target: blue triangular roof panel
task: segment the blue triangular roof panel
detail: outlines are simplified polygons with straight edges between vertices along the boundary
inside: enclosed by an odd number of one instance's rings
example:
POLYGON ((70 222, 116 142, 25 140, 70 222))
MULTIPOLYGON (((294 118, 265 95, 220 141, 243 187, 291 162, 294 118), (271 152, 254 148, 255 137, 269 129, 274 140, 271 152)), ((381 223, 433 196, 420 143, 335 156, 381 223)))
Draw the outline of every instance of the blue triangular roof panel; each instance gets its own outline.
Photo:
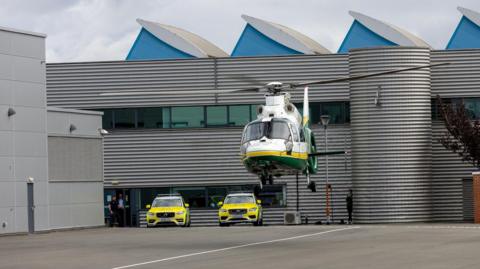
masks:
POLYGON ((447 49, 459 49, 476 48, 480 48, 480 26, 476 24, 463 15, 446 48, 447 49))
POLYGON ((287 47, 271 39, 257 30, 249 24, 247 24, 236 45, 231 55, 232 56, 258 56, 281 55, 287 55, 304 54, 302 53, 287 47))
POLYGON ((359 48, 373 47, 380 46, 395 46, 398 45, 388 40, 374 32, 369 29, 356 20, 354 20, 337 53, 347 53, 350 49, 359 48))
POLYGON ((169 59, 194 58, 194 56, 188 54, 169 45, 156 37, 148 31, 146 29, 142 28, 135 41, 126 58, 126 60, 148 60, 169 59))

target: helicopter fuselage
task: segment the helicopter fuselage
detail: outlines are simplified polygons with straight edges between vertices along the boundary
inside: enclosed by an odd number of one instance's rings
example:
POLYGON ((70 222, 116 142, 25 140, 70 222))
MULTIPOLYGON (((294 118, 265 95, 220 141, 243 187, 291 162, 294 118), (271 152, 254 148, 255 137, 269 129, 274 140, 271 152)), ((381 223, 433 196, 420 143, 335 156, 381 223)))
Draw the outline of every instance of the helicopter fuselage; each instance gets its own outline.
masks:
POLYGON ((309 171, 309 163, 310 141, 305 138, 309 138, 310 130, 302 124, 302 117, 295 106, 289 102, 289 97, 288 93, 266 94, 266 105, 258 107, 256 120, 246 125, 242 136, 241 153, 242 161, 249 172, 256 174, 262 179, 267 179, 271 180, 272 176, 279 177, 284 175, 305 174, 311 172, 316 173, 316 164, 315 171, 309 171))

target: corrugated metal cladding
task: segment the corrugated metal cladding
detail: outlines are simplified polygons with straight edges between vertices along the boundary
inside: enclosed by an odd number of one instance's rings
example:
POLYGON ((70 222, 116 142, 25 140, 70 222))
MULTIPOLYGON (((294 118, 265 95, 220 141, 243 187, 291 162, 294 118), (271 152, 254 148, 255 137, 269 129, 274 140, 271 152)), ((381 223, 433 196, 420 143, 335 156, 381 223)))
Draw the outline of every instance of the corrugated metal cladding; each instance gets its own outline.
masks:
MULTIPOLYGON (((264 103, 262 93, 256 94, 233 93, 213 95, 200 93, 205 90, 225 90, 240 89, 277 80, 289 82, 324 79, 348 75, 347 54, 328 55, 275 57, 258 57, 149 61, 132 61, 69 63, 47 64, 47 95, 48 105, 53 106, 90 109, 95 108, 147 106, 192 105, 203 105, 219 103, 224 104, 231 103, 264 103), (157 92, 159 95, 117 96, 101 96, 100 93, 117 92, 128 91, 157 92), (198 94, 182 94, 182 91, 200 91, 198 94)), ((348 100, 348 83, 340 83, 335 85, 311 87, 311 100, 348 100)), ((292 91, 293 99, 299 101, 302 97, 302 88, 292 91)))
POLYGON ((432 97, 436 97, 438 93, 442 98, 461 97, 480 97, 480 52, 479 48, 474 50, 459 50, 437 51, 432 51, 431 56, 432 63, 449 62, 449 65, 440 67, 433 68, 431 73, 432 83, 432 97))
MULTIPOLYGON (((203 129, 187 129, 139 131, 113 131, 104 138, 105 174, 105 186, 111 187, 110 182, 114 180, 119 181, 122 187, 177 186, 199 186, 257 184, 258 178, 254 175, 247 173, 240 161, 239 150, 242 128, 205 128, 203 129)), ((329 180, 333 187, 333 199, 334 217, 345 218, 345 198, 347 190, 351 187, 350 180, 350 168, 349 159, 342 156, 329 156, 329 180)), ((301 175, 299 179, 300 207, 302 212, 313 222, 324 218, 324 187, 325 183, 324 164, 324 159, 320 159, 319 163, 320 173, 311 177, 318 183, 318 192, 312 193, 306 187, 306 180, 301 175)), ((296 210, 297 197, 296 192, 296 180, 294 176, 275 179, 275 183, 286 184, 287 200, 287 208, 279 209, 267 209, 266 221, 272 223, 283 223, 283 210, 296 210)), ((329 150, 349 150, 350 136, 348 125, 332 125, 329 131, 329 150)), ((314 129, 319 147, 323 148, 324 132, 317 125, 314 129)), ((211 222, 216 223, 214 217, 211 222)))
POLYGON ((433 121, 432 126, 432 194, 434 221, 460 221, 464 220, 463 209, 462 209, 464 201, 462 182, 463 179, 472 178, 472 173, 474 169, 469 164, 463 163, 457 155, 445 149, 437 140, 446 132, 443 122, 439 121, 433 121))
MULTIPOLYGON (((350 82, 350 97, 352 144, 352 176, 355 198, 355 220, 359 223, 405 222, 412 221, 428 221, 432 219, 431 200, 431 142, 430 69, 421 69, 374 78, 350 82), (378 103, 374 102, 378 92, 378 103)), ((349 56, 350 76, 368 72, 378 72, 394 68, 430 64, 430 50, 421 48, 402 48, 392 48, 359 49, 351 51, 349 56)))
MULTIPOLYGON (((427 70, 352 83, 353 95, 352 121, 355 129, 353 153, 356 159, 354 173, 357 180, 355 195, 355 217, 364 222, 432 220, 439 221, 463 221, 462 179, 471 177, 469 164, 463 164, 456 155, 445 150, 436 140, 443 131, 442 122, 434 122, 431 129, 429 98, 439 94, 445 97, 480 96, 480 50, 431 51, 431 63, 450 62, 449 66, 436 67, 431 70, 431 79, 427 70), (380 94, 380 100, 387 111, 367 117, 372 110, 377 86, 380 81, 384 89, 380 94), (365 165, 369 158, 374 163, 389 163, 389 169, 378 167, 382 173, 397 180, 385 180, 365 165), (376 202, 368 206, 362 195, 372 187, 387 206, 383 207, 376 202), (399 135, 398 125, 404 126, 406 120, 417 127, 399 135), (384 127, 380 130, 365 126, 372 123, 384 127), (408 96, 396 89, 406 89, 408 96), (383 136, 372 136, 374 131, 383 136), (379 147, 388 151, 379 153, 379 147), (373 142, 368 137, 378 138, 373 142), (431 170, 427 169, 431 159, 431 170), (428 86, 431 80, 431 93, 428 86)), ((263 95, 225 94, 214 95, 192 94, 181 94, 182 91, 219 89, 224 90, 243 88, 259 82, 314 80, 348 75, 350 71, 359 73, 420 63, 429 63, 428 52, 422 49, 404 49, 393 47, 374 51, 365 51, 352 57, 349 71, 349 54, 178 60, 97 62, 47 64, 47 85, 48 105, 63 107, 87 109, 118 107, 134 107, 213 104, 240 103, 263 103, 263 95), (103 92, 121 92, 122 90, 155 91, 159 95, 135 96, 99 96, 103 92), (249 81, 243 83, 239 78, 249 81)), ((113 180, 118 180, 122 186, 239 184, 256 181, 255 177, 246 173, 238 158, 241 128, 138 130, 125 131, 115 130, 105 137, 105 173, 106 187, 113 180)), ((333 186, 334 217, 345 217, 345 193, 351 186, 351 157, 329 156, 330 180, 333 186)), ((314 176, 320 192, 312 193, 306 189, 304 179, 300 178, 300 208, 315 220, 324 216, 324 159, 320 158, 320 173, 314 176)), ((340 84, 311 87, 311 102, 350 100, 349 83, 340 84)), ((282 222, 282 212, 296 208, 296 188, 294 176, 277 180, 287 184, 287 208, 268 209, 266 222, 282 222)), ((350 149, 350 124, 329 126, 329 149, 350 149)), ((314 127, 321 150, 323 141, 323 128, 314 127)), ((293 92, 293 101, 301 101, 300 89, 293 92)))

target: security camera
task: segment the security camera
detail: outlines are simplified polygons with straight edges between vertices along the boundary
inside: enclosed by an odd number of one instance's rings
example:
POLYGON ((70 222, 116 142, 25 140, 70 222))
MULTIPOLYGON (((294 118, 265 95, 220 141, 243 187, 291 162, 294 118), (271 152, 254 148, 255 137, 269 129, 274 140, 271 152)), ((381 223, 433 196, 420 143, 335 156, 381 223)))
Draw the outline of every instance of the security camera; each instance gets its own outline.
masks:
POLYGON ((101 135, 106 135, 110 133, 106 130, 101 128, 100 128, 97 130, 99 131, 101 135))

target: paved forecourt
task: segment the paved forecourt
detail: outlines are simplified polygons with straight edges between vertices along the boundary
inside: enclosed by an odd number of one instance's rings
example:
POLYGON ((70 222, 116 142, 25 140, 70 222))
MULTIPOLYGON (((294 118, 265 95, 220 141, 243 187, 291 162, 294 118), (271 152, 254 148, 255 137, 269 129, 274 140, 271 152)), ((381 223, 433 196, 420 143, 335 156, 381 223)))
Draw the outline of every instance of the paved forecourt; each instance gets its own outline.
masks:
POLYGON ((96 229, 60 232, 42 234, 0 237, 0 268, 136 268, 140 269, 151 268, 244 268, 248 267, 281 269, 286 268, 476 268, 480 262, 480 226, 470 225, 427 225, 423 225, 325 226, 279 226, 251 227, 245 226, 220 228, 215 227, 142 229, 132 228, 96 229))

